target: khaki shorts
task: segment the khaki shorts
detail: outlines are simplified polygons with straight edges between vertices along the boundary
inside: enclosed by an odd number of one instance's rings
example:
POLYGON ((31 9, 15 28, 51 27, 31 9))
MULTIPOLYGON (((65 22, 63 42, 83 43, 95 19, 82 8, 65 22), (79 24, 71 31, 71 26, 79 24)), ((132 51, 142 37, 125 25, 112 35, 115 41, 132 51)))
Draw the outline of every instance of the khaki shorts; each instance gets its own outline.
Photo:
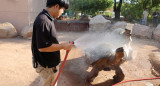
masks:
MULTIPOLYGON (((56 73, 52 72, 56 69, 54 67, 52 68, 45 67, 47 68, 42 67, 39 63, 37 69, 36 67, 36 72, 39 73, 40 77, 41 77, 40 81, 39 86, 53 86, 53 84, 59 72, 59 66, 60 65, 56 66, 57 72, 56 73)), ((56 84, 55 86, 57 86, 57 81, 56 84)))

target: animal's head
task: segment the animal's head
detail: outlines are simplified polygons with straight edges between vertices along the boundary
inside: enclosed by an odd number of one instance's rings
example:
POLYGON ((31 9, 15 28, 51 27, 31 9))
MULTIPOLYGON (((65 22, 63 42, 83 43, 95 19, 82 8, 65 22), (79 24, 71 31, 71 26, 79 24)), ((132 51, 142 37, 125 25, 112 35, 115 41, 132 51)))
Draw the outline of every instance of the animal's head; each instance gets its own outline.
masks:
POLYGON ((121 60, 124 56, 124 51, 123 47, 119 47, 121 48, 117 48, 116 51, 115 56, 117 61, 118 59, 118 61, 121 60))

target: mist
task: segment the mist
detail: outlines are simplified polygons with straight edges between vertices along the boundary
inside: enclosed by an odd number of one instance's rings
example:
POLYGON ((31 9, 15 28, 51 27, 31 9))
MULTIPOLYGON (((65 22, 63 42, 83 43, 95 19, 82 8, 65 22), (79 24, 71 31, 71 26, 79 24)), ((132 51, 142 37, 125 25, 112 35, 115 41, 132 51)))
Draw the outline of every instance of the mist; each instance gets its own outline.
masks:
POLYGON ((120 47, 123 47, 126 52, 125 57, 127 59, 126 57, 128 57, 129 49, 130 48, 125 48, 129 46, 124 46, 128 43, 125 38, 126 38, 125 31, 124 29, 118 28, 120 29, 111 30, 107 30, 103 32, 91 32, 87 33, 81 37, 76 40, 75 41, 75 46, 76 46, 84 51, 85 55, 89 57, 89 58, 91 57, 93 61, 95 61, 105 56, 110 56, 115 55, 115 50, 120 47))

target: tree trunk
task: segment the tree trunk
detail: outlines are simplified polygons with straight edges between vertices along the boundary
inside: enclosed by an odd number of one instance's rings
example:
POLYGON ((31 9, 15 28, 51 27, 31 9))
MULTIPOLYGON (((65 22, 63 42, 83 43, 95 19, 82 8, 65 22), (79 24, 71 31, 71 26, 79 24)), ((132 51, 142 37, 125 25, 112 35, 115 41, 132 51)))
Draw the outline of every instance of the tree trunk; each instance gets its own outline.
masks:
POLYGON ((115 19, 120 19, 120 11, 116 10, 115 13, 115 19))
POLYGON ((118 7, 116 7, 116 0, 114 0, 114 9, 115 15, 115 19, 120 19, 121 5, 122 7, 122 0, 120 0, 119 5, 118 3, 118 7))

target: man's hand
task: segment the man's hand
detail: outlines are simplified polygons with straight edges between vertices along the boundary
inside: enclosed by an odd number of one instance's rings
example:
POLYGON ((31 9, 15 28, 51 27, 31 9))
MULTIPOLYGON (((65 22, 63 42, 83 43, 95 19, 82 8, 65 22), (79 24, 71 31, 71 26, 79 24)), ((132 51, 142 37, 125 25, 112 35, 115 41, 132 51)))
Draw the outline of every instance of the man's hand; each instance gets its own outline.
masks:
POLYGON ((68 43, 64 43, 63 45, 63 49, 66 50, 71 50, 73 45, 73 44, 68 43))

